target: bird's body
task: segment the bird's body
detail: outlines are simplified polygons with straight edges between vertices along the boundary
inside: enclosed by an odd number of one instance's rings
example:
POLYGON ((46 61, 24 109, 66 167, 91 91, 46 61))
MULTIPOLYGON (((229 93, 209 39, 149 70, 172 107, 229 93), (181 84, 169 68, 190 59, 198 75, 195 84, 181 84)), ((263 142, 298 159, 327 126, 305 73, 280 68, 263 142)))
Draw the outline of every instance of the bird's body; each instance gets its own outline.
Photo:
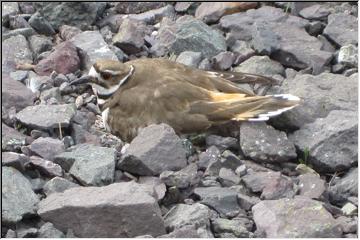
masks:
POLYGON ((178 133, 191 133, 204 131, 212 126, 222 124, 230 121, 259 120, 267 120, 269 116, 274 116, 297 105, 299 101, 297 97, 289 95, 257 96, 251 92, 241 88, 227 79, 231 79, 244 82, 268 81, 268 78, 250 74, 234 73, 221 73, 196 69, 164 59, 139 59, 123 63, 107 60, 96 62, 88 74, 93 78, 92 84, 98 95, 98 101, 103 114, 103 119, 107 130, 118 136, 123 140, 130 141, 135 137, 140 129, 152 124, 165 123, 171 126, 178 133))

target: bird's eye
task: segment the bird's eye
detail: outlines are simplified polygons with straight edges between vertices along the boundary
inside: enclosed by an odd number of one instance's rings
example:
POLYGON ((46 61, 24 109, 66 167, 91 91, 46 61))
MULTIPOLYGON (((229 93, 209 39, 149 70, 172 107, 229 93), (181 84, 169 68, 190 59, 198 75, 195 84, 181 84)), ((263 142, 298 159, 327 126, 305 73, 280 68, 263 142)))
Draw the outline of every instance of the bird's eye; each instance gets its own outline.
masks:
POLYGON ((102 72, 104 73, 101 73, 101 77, 105 80, 107 80, 111 78, 111 74, 106 72, 102 72))

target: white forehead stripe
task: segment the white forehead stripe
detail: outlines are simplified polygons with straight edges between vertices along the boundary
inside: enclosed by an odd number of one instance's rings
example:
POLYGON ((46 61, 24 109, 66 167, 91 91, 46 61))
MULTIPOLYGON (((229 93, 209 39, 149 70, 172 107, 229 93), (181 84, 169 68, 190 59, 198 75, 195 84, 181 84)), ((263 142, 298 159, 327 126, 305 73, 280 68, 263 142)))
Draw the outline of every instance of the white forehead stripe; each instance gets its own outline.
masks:
POLYGON ((100 78, 100 75, 99 74, 93 66, 92 66, 88 74, 88 75, 93 77, 96 78, 100 78))

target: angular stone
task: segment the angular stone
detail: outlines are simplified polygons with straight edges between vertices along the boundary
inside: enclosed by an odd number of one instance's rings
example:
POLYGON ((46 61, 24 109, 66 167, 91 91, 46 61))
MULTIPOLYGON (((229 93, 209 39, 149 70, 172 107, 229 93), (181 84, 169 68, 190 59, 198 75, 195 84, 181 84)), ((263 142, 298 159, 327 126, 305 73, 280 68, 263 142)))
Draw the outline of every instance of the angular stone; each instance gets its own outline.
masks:
POLYGON ((329 198, 331 202, 338 205, 343 204, 352 196, 358 196, 358 168, 353 168, 347 173, 337 182, 333 185, 329 187, 329 198))
POLYGON ((206 147, 215 146, 222 152, 227 149, 238 149, 238 141, 236 138, 230 137, 224 137, 216 135, 208 135, 206 138, 206 147))
POLYGON ((169 18, 170 19, 175 19, 176 14, 175 13, 174 7, 171 5, 165 5, 167 6, 157 9, 150 10, 146 12, 137 14, 131 14, 127 16, 131 19, 139 20, 144 22, 147 24, 153 25, 161 20, 165 17, 169 18))
POLYGON ((235 55, 231 52, 227 51, 226 52, 222 52, 212 58, 211 61, 214 69, 217 70, 226 70, 230 68, 233 64, 235 59, 235 55))
POLYGON ((30 182, 18 171, 11 167, 2 167, 2 224, 7 225, 15 224, 21 220, 25 216, 31 214, 35 214, 39 200, 35 193, 32 191, 30 182))
POLYGON ((202 53, 200 52, 185 51, 181 53, 179 53, 181 54, 177 57, 176 62, 192 67, 197 68, 199 64, 202 59, 202 53))
POLYGON ((338 222, 342 229, 344 233, 355 233, 357 230, 358 226, 358 222, 357 218, 353 219, 349 217, 341 216, 336 219, 337 223, 338 222))
POLYGON ((313 166, 316 171, 321 172, 334 172, 348 169, 356 163, 358 158, 357 143, 358 120, 356 112, 348 111, 341 111, 335 110, 330 112, 328 116, 324 118, 319 118, 312 123, 307 124, 290 136, 290 138, 300 150, 304 151, 308 149, 310 155, 308 160, 313 166))
POLYGON ((71 188, 75 187, 79 187, 79 185, 68 180, 64 178, 58 177, 54 177, 46 183, 43 187, 44 192, 47 196, 53 193, 59 193, 63 192, 68 189, 71 188))
POLYGON ((174 171, 182 169, 186 166, 186 152, 179 137, 175 133, 171 127, 165 124, 161 124, 157 125, 151 125, 141 130, 139 134, 132 141, 117 166, 119 169, 127 171, 134 174, 143 175, 156 175, 168 170, 174 171))
POLYGON ((158 177, 144 176, 140 176, 138 182, 139 184, 146 185, 154 189, 155 194, 156 194, 155 198, 158 200, 159 200, 163 199, 166 193, 166 186, 158 177))
POLYGON ((156 44, 152 47, 152 51, 158 56, 161 56, 169 52, 177 55, 185 51, 191 51, 196 52, 200 50, 204 57, 211 57, 221 52, 226 50, 226 45, 224 37, 217 31, 211 28, 204 23, 189 16, 184 16, 177 19, 176 22, 168 21, 163 21, 156 37, 156 44))
POLYGON ((31 28, 25 27, 27 28, 21 28, 13 30, 10 31, 3 34, 3 40, 10 39, 8 38, 16 36, 20 35, 25 36, 23 37, 28 38, 36 34, 36 32, 30 27, 31 28))
POLYGON ((357 210, 359 209, 353 204, 349 202, 345 204, 341 209, 341 211, 342 211, 344 215, 348 216, 353 215, 358 212, 357 210))
POLYGON ((167 4, 164 2, 120 2, 116 4, 115 7, 116 12, 123 14, 136 14, 144 12, 151 10, 160 8, 165 6, 167 4))
POLYGON ((69 189, 62 193, 56 193, 52 194, 40 202, 38 213, 43 220, 53 223, 61 232, 71 228, 77 237, 133 237, 146 234, 156 237, 165 233, 164 223, 161 217, 161 212, 156 199, 144 192, 139 185, 133 182, 126 182, 122 183, 116 183, 103 187, 81 187, 69 189))
POLYGON ((61 166, 57 164, 52 162, 35 156, 31 156, 30 159, 30 165, 34 167, 35 169, 39 170, 40 173, 47 177, 63 176, 61 166))
POLYGON ((334 238, 341 237, 342 231, 332 216, 324 207, 321 202, 302 197, 296 197, 298 198, 291 199, 283 198, 285 199, 263 201, 255 205, 252 209, 255 223, 259 231, 264 231, 267 238, 308 238, 327 237, 334 238))
POLYGON ((165 222, 166 229, 171 232, 177 229, 179 229, 185 226, 193 225, 196 229, 200 237, 212 237, 210 230, 210 220, 209 222, 210 214, 210 209, 205 205, 198 203, 196 203, 191 205, 181 204, 176 205, 174 208, 169 211, 164 220, 165 222))
POLYGON ((3 24, 7 23, 9 20, 10 16, 13 16, 19 13, 19 4, 16 2, 4 2, 1 7, 2 23, 3 24))
POLYGON ((38 235, 38 229, 33 227, 29 227, 31 228, 21 228, 17 230, 17 237, 20 238, 36 238, 38 235))
POLYGON ((300 16, 307 19, 312 20, 325 20, 330 13, 330 9, 325 6, 326 5, 320 4, 315 4, 308 7, 302 9, 299 13, 300 16))
POLYGON ((166 185, 170 187, 175 186, 178 188, 186 188, 190 186, 192 186, 199 182, 200 180, 199 176, 197 174, 197 164, 193 163, 187 166, 179 171, 175 172, 171 171, 165 171, 160 174, 160 178, 166 185))
POLYGON ((238 193, 237 197, 239 206, 243 209, 247 211, 251 210, 252 206, 253 206, 261 201, 258 197, 253 196, 249 196, 241 193, 238 193))
POLYGON ((240 146, 245 155, 256 161, 263 162, 284 162, 288 161, 297 157, 295 146, 289 141, 285 133, 277 130, 273 128, 273 127, 262 122, 260 123, 251 123, 243 122, 240 127, 240 146))
POLYGON ((239 184, 241 179, 240 178, 238 175, 236 175, 234 171, 230 169, 226 168, 221 168, 219 172, 219 180, 224 187, 229 187, 234 185, 238 185, 239 184))
POLYGON ((83 184, 86 185, 99 186, 106 185, 113 182, 114 178, 115 168, 115 150, 111 148, 100 147, 88 144, 82 144, 68 150, 69 151, 61 153, 55 156, 54 161, 55 162, 62 166, 65 170, 69 170, 70 174, 83 184))
MULTIPOLYGON (((30 72, 29 73, 28 77, 25 81, 27 87, 34 93, 40 92, 43 94, 44 90, 47 90, 52 87, 52 79, 48 76, 41 76, 32 71, 30 72)), ((40 68, 38 69, 40 74, 42 74, 41 71, 45 69, 40 69, 44 65, 40 65, 39 64, 40 68)), ((46 69, 47 67, 49 65, 46 65, 46 69)))
POLYGON ((12 167, 16 169, 21 172, 24 172, 24 167, 25 165, 29 160, 28 156, 24 155, 25 154, 20 154, 13 152, 2 152, 1 155, 1 165, 4 166, 8 167, 12 167))
POLYGON ((31 143, 30 147, 29 147, 31 151, 43 158, 47 159, 51 161, 53 160, 54 156, 60 153, 65 151, 65 147, 63 142, 61 140, 48 137, 40 137, 31 143))
POLYGON ((43 34, 49 36, 53 35, 56 33, 55 31, 49 22, 38 13, 34 13, 29 20, 29 24, 38 32, 36 33, 43 34))
POLYGON ((2 129, 1 133, 2 137, 1 136, 2 147, 1 147, 3 151, 19 151, 22 145, 23 146, 24 146, 26 142, 26 135, 25 135, 10 127, 2 123, 2 129))
POLYGON ((73 116, 75 115, 76 109, 75 105, 71 104, 65 104, 61 105, 41 105, 31 106, 27 107, 16 114, 16 119, 28 127, 41 130, 45 130, 56 129, 60 127, 64 128, 68 127, 73 116))
POLYGON ((343 64, 349 67, 357 67, 358 65, 358 49, 356 46, 349 44, 351 45, 346 45, 341 47, 338 54, 337 61, 338 63, 343 64))
POLYGON ((29 38, 29 40, 30 46, 36 56, 46 51, 50 51, 52 48, 52 40, 46 37, 35 35, 34 35, 29 38))
POLYGON ((199 155, 199 162, 198 162, 200 170, 201 169, 206 169, 210 163, 219 161, 220 157, 221 157, 219 149, 215 146, 210 146, 205 152, 201 152, 199 155))
POLYGON ((116 55, 112 52, 100 33, 101 32, 95 31, 86 31, 76 35, 70 40, 76 47, 81 49, 83 53, 80 60, 84 63, 87 70, 90 70, 91 66, 100 59, 117 60, 116 55))
POLYGON ((112 41, 114 45, 118 47, 123 50, 126 54, 133 54, 137 53, 141 51, 145 43, 144 38, 147 30, 145 25, 144 22, 127 18, 123 20, 118 33, 114 36, 112 41))
POLYGON ((240 208, 237 202, 237 192, 229 188, 213 187, 200 187, 194 189, 194 194, 200 197, 201 200, 200 203, 204 204, 216 210, 221 216, 226 217, 236 216, 239 212, 240 208))
POLYGON ((224 237, 223 233, 228 233, 232 234, 235 238, 248 238, 250 237, 250 233, 245 226, 242 225, 243 221, 235 219, 230 220, 228 219, 218 218, 213 221, 212 222, 213 230, 214 228, 215 237, 224 237))
POLYGON ((358 30, 357 32, 358 27, 357 18, 354 16, 344 13, 333 13, 328 16, 328 23, 324 30, 324 35, 334 42, 338 45, 340 46, 344 46, 348 44, 352 44, 357 45, 358 43, 358 30))
POLYGON ((230 44, 230 50, 235 53, 235 56, 234 65, 238 65, 248 59, 255 55, 255 51, 251 48, 249 43, 244 41, 236 40, 234 43, 230 44))
POLYGON ((20 82, 24 82, 24 81, 28 76, 29 71, 18 70, 18 71, 11 72, 10 74, 10 78, 14 79, 15 80, 20 82))
POLYGON ((236 72, 240 72, 256 74, 268 76, 272 76, 276 74, 283 75, 284 75, 284 67, 279 63, 270 59, 268 56, 253 56, 247 60, 242 63, 233 70, 236 72))
POLYGON ((168 234, 162 235, 156 238, 200 238, 200 236, 197 231, 196 227, 193 225, 184 225, 183 227, 177 228, 173 231, 168 234))
POLYGON ((68 41, 66 41, 57 46, 53 52, 49 54, 46 58, 42 59, 35 67, 34 69, 36 73, 42 76, 47 75, 45 76, 49 76, 54 71, 63 74, 67 74, 72 73, 80 69, 80 61, 77 50, 75 45, 68 41))
POLYGON ((325 184, 326 182, 316 175, 315 174, 307 173, 308 174, 303 174, 298 177, 299 181, 299 195, 305 196, 307 197, 316 199, 320 197, 326 189, 325 184))
POLYGON ((66 236, 62 232, 55 228, 53 224, 49 222, 48 222, 44 224, 43 224, 39 230, 38 235, 39 238, 63 238, 66 236))

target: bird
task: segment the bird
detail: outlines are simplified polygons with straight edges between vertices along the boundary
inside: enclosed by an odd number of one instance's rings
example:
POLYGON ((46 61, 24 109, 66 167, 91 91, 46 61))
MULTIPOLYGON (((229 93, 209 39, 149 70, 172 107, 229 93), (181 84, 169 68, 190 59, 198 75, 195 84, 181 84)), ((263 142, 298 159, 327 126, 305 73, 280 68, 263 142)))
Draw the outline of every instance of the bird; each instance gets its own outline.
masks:
POLYGON ((203 132, 214 126, 220 126, 229 122, 254 121, 266 121, 270 117, 278 115, 295 107, 301 102, 300 98, 290 94, 280 94, 259 96, 246 89, 239 87, 237 83, 263 83, 270 84, 275 81, 268 77, 246 73, 218 71, 207 71, 195 68, 163 58, 139 58, 125 63, 113 60, 98 60, 93 64, 88 73, 70 83, 71 85, 90 84, 97 98, 97 102, 102 114, 105 129, 118 137, 123 141, 130 142, 136 137, 139 131, 149 125, 164 123, 172 127, 178 135, 203 132))

